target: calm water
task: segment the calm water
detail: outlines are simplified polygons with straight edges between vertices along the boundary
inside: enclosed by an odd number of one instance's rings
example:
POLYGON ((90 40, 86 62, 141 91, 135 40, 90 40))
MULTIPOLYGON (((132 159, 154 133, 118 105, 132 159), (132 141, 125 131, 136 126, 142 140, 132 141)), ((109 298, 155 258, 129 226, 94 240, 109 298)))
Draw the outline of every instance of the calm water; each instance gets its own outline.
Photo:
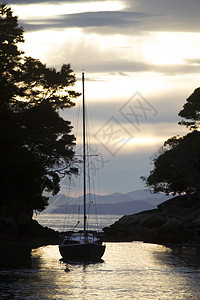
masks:
MULTIPOLYGON (((41 214, 39 215, 35 215, 34 217, 41 225, 46 226, 55 230, 59 231, 72 230, 77 223, 77 220, 81 222, 77 225, 76 230, 84 229, 83 228, 83 220, 82 216, 79 217, 75 214, 70 214, 66 215, 62 214, 41 214)), ((92 230, 100 230, 103 228, 112 224, 116 221, 121 217, 123 216, 119 215, 97 215, 91 214, 90 216, 89 214, 87 221, 88 221, 89 229, 92 230)))
POLYGON ((48 246, 32 250, 19 248, 20 249, 1 249, 0 264, 0 299, 96 299, 200 299, 200 249, 183 247, 169 248, 160 245, 146 244, 139 242, 134 242, 130 243, 107 243, 107 247, 106 252, 103 258, 103 262, 94 264, 68 264, 60 262, 60 255, 57 246, 48 246))
MULTIPOLYGON (((104 255, 102 263, 90 264, 68 264, 60 261, 61 257, 59 253, 58 246, 47 246, 32 250, 27 248, 21 247, 0 248, 0 299, 17 299, 21 300, 30 299, 38 299, 42 300, 49 299, 85 299, 89 300, 98 299, 167 299, 200 299, 200 248, 196 247, 179 247, 171 248, 154 244, 145 244, 141 242, 133 242, 131 243, 107 243, 106 251, 104 255)), ((63 215, 40 215, 37 219, 44 225, 50 226, 55 229, 62 229, 63 223, 63 215)), ((102 221, 103 227, 112 223, 119 217, 115 216, 103 216, 102 221)), ((91 226, 96 226, 91 218, 91 226)), ((75 216, 69 216, 73 222, 75 216)))

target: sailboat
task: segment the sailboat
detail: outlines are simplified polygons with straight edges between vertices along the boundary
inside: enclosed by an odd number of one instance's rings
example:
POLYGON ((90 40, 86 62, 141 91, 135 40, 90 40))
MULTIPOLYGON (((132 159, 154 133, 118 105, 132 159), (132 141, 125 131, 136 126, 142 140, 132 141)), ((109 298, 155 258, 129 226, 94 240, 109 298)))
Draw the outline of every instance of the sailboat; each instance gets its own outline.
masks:
POLYGON ((82 72, 82 80, 83 94, 82 92, 83 100, 83 216, 84 228, 82 231, 74 232, 68 232, 60 237, 59 248, 60 253, 64 261, 100 261, 105 251, 105 246, 102 241, 97 232, 87 231, 87 223, 86 206, 87 202, 86 195, 86 141, 86 136, 85 103, 84 80, 84 72, 82 72))

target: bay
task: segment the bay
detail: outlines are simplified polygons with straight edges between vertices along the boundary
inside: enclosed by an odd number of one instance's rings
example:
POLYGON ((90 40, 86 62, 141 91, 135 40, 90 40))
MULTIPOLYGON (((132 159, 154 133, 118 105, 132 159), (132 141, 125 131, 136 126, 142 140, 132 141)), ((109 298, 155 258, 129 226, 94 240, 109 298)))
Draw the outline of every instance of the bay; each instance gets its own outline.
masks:
POLYGON ((76 263, 77 264, 64 263, 60 260, 60 256, 58 246, 47 246, 35 249, 9 248, 0 250, 0 299, 38 299, 42 300, 51 299, 146 299, 200 299, 200 248, 196 247, 187 247, 179 246, 172 248, 154 244, 147 244, 140 242, 133 242, 131 243, 107 243, 107 247, 101 263, 86 264, 76 263))
MULTIPOLYGON (((30 249, 29 247, 12 245, 8 247, 0 246, 0 299, 16 299, 22 300, 29 299, 33 300, 62 299, 84 299, 91 300, 95 299, 99 300, 106 299, 149 299, 200 299, 200 247, 196 246, 177 246, 169 247, 161 245, 138 242, 124 243, 106 243, 106 249, 103 259, 100 263, 63 263, 57 245, 51 245, 34 249, 30 249)), ((50 227, 57 230, 63 229, 63 219, 65 222, 65 229, 70 226, 71 222, 77 222, 76 215, 69 215, 66 220, 64 215, 49 215, 39 214, 36 218, 42 225, 50 227)), ((107 226, 120 218, 120 216, 116 216, 101 215, 97 223, 103 227, 107 226)), ((96 229, 96 220, 93 215, 88 221, 93 228, 96 229)), ((80 222, 79 227, 83 225, 80 222)))

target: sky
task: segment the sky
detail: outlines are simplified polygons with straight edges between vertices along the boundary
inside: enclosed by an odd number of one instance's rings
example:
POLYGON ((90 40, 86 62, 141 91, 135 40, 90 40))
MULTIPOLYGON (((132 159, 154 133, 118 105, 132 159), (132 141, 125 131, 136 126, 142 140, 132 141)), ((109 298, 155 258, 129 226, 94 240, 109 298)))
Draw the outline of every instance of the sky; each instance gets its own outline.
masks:
MULTIPOLYGON (((94 156, 91 160, 91 167, 100 184, 102 194, 118 192, 125 193, 146 187, 139 176, 148 176, 153 167, 151 160, 152 155, 157 152, 166 140, 175 135, 184 135, 189 131, 184 127, 177 124, 180 120, 178 114, 186 100, 199 85, 200 53, 200 24, 199 20, 200 6, 200 0, 126 0, 82 1, 78 0, 58 1, 26 1, 21 0, 7 2, 19 18, 19 22, 24 28, 25 44, 21 45, 26 55, 39 59, 50 67, 60 68, 63 63, 70 63, 77 78, 75 90, 81 92, 81 74, 84 69, 85 76, 85 92, 87 104, 92 121, 88 126, 90 133, 91 153, 98 153, 98 157, 94 156)), ((63 117, 72 121, 73 131, 77 138, 77 154, 81 151, 79 146, 81 133, 76 118, 79 113, 81 98, 77 100, 77 107, 60 113, 63 117)), ((64 189, 68 182, 63 182, 61 186, 64 189)))

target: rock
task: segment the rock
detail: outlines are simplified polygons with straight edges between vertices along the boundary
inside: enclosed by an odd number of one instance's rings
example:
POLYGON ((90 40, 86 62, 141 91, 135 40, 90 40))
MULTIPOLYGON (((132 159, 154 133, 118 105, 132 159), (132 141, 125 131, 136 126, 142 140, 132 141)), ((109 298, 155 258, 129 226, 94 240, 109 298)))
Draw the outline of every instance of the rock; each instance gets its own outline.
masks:
POLYGON ((118 241, 131 241, 138 240, 148 242, 164 244, 173 243, 179 244, 192 243, 200 243, 200 202, 198 198, 190 196, 184 195, 166 201, 158 205, 158 208, 123 217, 113 224, 103 229, 105 233, 107 240, 118 241))
POLYGON ((44 227, 37 222, 36 220, 32 220, 29 226, 27 227, 25 227, 25 235, 30 243, 31 245, 31 247, 38 247, 46 245, 55 244, 53 245, 58 244, 59 239, 59 235, 60 233, 51 229, 47 227, 44 227))
POLYGON ((152 229, 154 228, 158 228, 162 226, 166 222, 166 218, 158 211, 154 212, 154 214, 152 214, 146 218, 145 217, 140 221, 139 225, 145 227, 152 229))
POLYGON ((36 220, 27 220, 27 222, 23 221, 24 222, 18 222, 15 220, 7 218, 2 218, 1 216, 0 221, 0 243, 9 244, 25 244, 30 246, 31 247, 38 247, 50 244, 58 244, 59 234, 59 233, 49 228, 41 226, 36 220))
POLYGON ((157 229, 157 231, 152 235, 151 240, 152 241, 158 243, 183 243, 187 242, 187 235, 186 231, 183 226, 181 222, 174 217, 169 219, 168 219, 164 225, 157 229))

